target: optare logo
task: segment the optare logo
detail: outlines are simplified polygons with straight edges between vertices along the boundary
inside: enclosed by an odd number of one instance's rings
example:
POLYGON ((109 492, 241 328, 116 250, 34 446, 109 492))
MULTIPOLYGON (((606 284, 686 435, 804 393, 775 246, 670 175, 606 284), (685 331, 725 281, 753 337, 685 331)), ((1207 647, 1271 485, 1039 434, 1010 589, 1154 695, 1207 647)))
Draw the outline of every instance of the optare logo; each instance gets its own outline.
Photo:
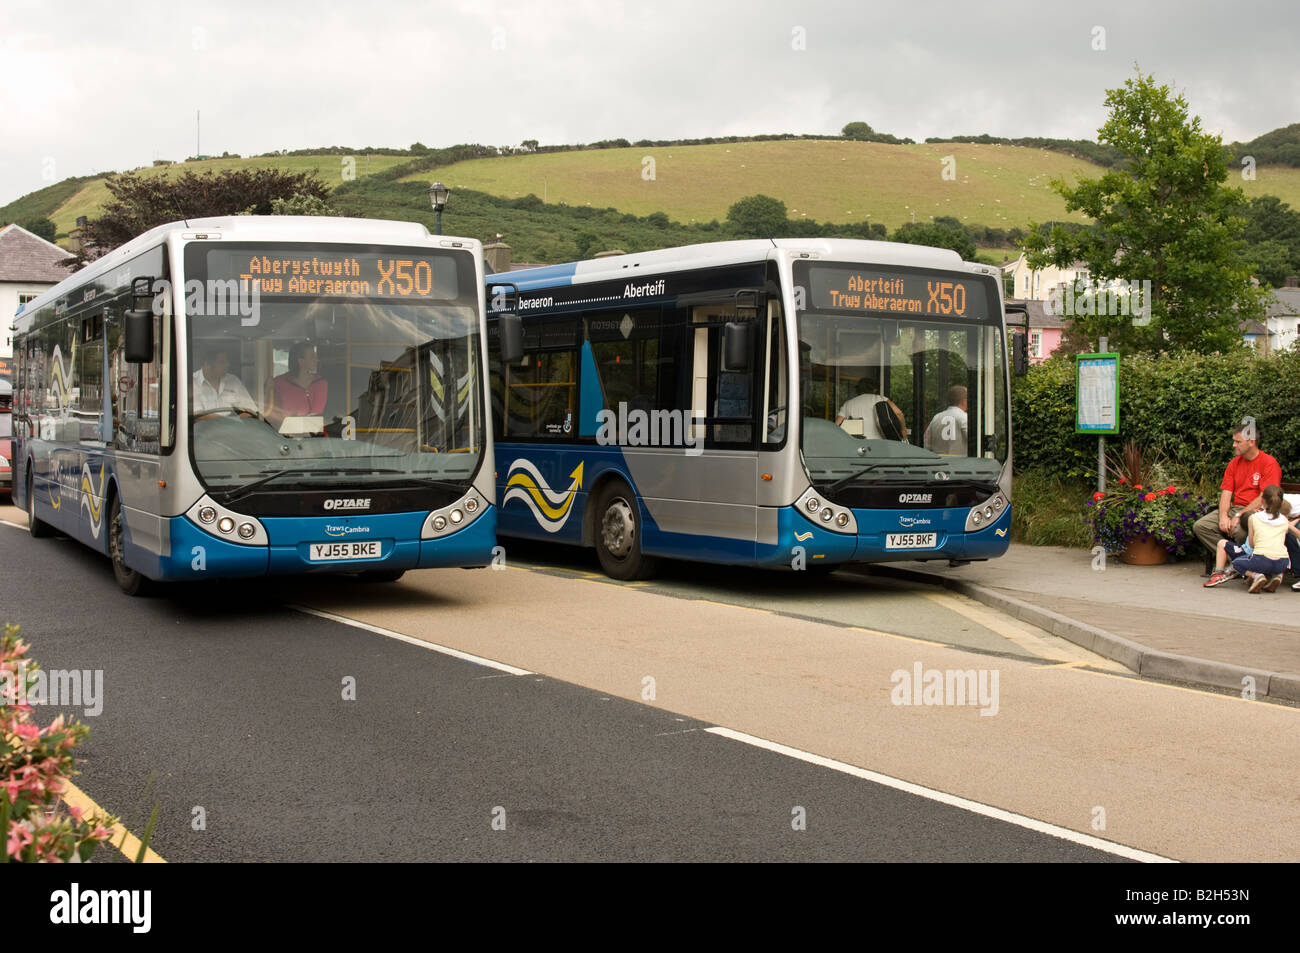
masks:
POLYGON ((929 493, 905 493, 899 495, 898 502, 903 503, 928 503, 932 502, 933 495, 929 493))
POLYGON ((324 510, 369 510, 371 503, 370 498, 334 498, 325 500, 324 505, 324 510))

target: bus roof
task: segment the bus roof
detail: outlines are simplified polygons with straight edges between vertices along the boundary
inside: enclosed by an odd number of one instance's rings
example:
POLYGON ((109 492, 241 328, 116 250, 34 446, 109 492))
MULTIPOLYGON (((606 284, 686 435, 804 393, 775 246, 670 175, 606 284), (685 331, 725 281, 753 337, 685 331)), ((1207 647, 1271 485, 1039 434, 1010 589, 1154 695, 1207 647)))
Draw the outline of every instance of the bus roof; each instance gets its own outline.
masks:
POLYGON ((983 271, 985 267, 965 262, 955 251, 905 243, 849 239, 808 238, 743 240, 698 244, 526 269, 489 275, 488 280, 509 281, 521 291, 627 277, 631 269, 641 274, 719 266, 765 260, 774 251, 831 260, 864 261, 885 265, 966 271, 983 271))
POLYGON ((232 239, 273 241, 278 240, 371 243, 399 243, 426 244, 435 237, 439 243, 475 249, 481 245, 477 239, 431 234, 423 224, 415 222, 322 216, 254 216, 217 217, 183 220, 156 226, 91 262, 19 309, 13 320, 14 329, 23 315, 33 313, 49 301, 109 271, 143 251, 178 233, 182 238, 217 232, 232 239))

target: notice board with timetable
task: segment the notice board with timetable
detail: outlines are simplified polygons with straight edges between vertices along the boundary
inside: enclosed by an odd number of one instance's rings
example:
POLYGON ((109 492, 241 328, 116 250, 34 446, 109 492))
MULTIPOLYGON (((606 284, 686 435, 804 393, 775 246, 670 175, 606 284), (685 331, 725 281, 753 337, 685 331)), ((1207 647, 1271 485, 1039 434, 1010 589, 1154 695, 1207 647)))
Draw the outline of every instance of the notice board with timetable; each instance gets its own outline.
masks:
POLYGON ((1076 355, 1076 433, 1103 435, 1113 435, 1119 433, 1118 366, 1119 355, 1115 353, 1095 353, 1076 355))

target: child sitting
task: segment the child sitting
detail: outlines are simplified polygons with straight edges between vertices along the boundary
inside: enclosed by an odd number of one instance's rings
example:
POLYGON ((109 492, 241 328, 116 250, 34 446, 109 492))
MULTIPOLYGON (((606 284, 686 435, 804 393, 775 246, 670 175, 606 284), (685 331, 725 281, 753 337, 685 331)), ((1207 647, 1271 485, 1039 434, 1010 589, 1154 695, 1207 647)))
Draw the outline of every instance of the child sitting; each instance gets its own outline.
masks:
POLYGON ((1204 585, 1208 587, 1216 586, 1240 575, 1247 578, 1250 593, 1277 591, 1289 562, 1284 541, 1288 532, 1300 538, 1300 531, 1285 518, 1291 507, 1282 497, 1281 487, 1274 485, 1267 486, 1263 492, 1263 508, 1249 517, 1247 545, 1242 547, 1229 540, 1220 541, 1216 558, 1216 570, 1204 585))

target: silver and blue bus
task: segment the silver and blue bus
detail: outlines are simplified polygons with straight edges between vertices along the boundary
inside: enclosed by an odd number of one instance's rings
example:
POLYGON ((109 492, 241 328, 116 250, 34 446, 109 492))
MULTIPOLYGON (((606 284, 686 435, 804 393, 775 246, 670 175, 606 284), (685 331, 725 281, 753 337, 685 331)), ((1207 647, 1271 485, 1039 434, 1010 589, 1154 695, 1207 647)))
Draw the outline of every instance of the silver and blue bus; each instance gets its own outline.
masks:
POLYGON ((94 261, 23 307, 15 319, 14 502, 27 511, 31 536, 61 532, 109 556, 119 586, 134 595, 152 582, 342 571, 375 581, 394 580, 410 568, 487 566, 495 543, 491 427, 487 416, 482 249, 477 240, 430 235, 420 224, 339 218, 251 216, 186 221, 155 228, 94 261))
POLYGON ((604 570, 617 579, 643 578, 661 557, 760 567, 807 569, 905 559, 981 560, 1003 554, 1009 545, 1011 464, 1007 346, 998 268, 964 261, 953 251, 904 244, 849 240, 725 241, 489 275, 489 341, 497 334, 495 313, 516 312, 522 320, 523 352, 520 361, 490 361, 500 534, 595 547, 604 570))

